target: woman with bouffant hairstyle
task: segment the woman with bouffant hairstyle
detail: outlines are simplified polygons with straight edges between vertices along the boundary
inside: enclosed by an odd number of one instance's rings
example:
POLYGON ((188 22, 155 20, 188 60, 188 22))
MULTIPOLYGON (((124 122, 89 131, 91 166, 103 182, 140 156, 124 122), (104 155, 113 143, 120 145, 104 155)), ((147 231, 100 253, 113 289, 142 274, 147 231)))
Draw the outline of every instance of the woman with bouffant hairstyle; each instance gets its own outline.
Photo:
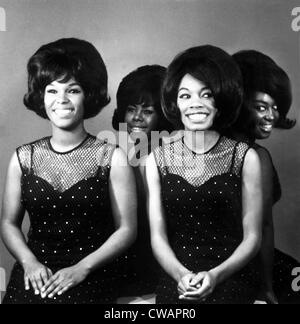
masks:
POLYGON ((40 116, 49 120, 53 135, 19 147, 10 162, 4 194, 1 227, 2 238, 8 249, 17 261, 13 269, 4 300, 5 304, 86 304, 111 303, 115 301, 116 279, 112 262, 135 240, 136 230, 136 204, 134 176, 127 162, 127 157, 119 148, 99 140, 85 131, 84 120, 97 115, 102 108, 110 102, 107 92, 107 73, 105 65, 99 53, 91 43, 74 38, 60 40, 43 46, 30 58, 28 65, 28 92, 25 96, 25 105, 40 116), (26 210, 29 215, 31 225, 27 241, 22 232, 22 223, 26 210))
POLYGON ((152 245, 155 255, 163 270, 157 290, 157 303, 162 304, 200 303, 217 304, 253 303, 255 299, 255 284, 258 276, 256 265, 252 260, 260 248, 261 234, 262 196, 260 178, 260 163, 256 152, 246 144, 229 139, 223 134, 237 118, 242 100, 242 77, 239 68, 230 55, 221 49, 213 46, 200 46, 185 51, 177 56, 169 66, 162 90, 163 108, 166 115, 178 128, 184 129, 183 137, 155 149, 148 159, 146 169, 149 197, 149 211, 152 245))
POLYGON ((299 266, 299 262, 287 255, 277 249, 274 249, 275 244, 274 239, 274 230, 272 210, 273 206, 280 200, 282 192, 278 174, 273 163, 271 155, 268 150, 257 143, 257 140, 269 139, 274 129, 292 129, 297 122, 288 118, 287 116, 292 104, 292 95, 290 79, 285 71, 270 57, 260 52, 253 50, 246 50, 234 54, 233 57, 239 66, 242 72, 244 85, 244 99, 239 117, 233 126, 231 132, 234 139, 245 141, 255 149, 261 160, 263 172, 262 173, 264 200, 264 219, 262 247, 260 252, 261 280, 259 289, 258 298, 271 304, 284 303, 299 303, 300 299, 299 293, 292 292, 291 283, 293 281, 292 270, 299 266))

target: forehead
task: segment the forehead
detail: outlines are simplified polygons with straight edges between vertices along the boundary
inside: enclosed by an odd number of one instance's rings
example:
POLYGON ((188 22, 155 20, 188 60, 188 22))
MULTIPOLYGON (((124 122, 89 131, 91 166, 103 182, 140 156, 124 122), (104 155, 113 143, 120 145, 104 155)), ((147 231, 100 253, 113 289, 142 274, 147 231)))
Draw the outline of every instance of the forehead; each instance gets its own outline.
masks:
POLYGON ((255 92, 254 94, 254 98, 252 98, 256 101, 262 102, 267 104, 271 106, 276 105, 276 101, 268 94, 263 92, 255 92))
POLYGON ((179 86, 179 91, 182 90, 186 89, 189 90, 202 91, 200 90, 207 87, 207 85, 202 81, 201 81, 189 74, 186 74, 182 79, 179 86))
POLYGON ((49 84, 50 86, 61 87, 65 87, 76 86, 78 85, 79 87, 79 83, 74 79, 72 78, 68 80, 60 79, 58 79, 54 81, 49 84))

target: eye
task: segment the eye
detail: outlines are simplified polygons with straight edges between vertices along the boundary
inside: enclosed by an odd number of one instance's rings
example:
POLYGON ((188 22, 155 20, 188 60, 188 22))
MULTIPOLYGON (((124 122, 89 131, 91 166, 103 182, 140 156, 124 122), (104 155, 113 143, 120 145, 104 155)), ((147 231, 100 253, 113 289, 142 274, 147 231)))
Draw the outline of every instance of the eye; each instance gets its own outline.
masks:
POLYGON ((46 93, 52 94, 56 94, 58 92, 54 89, 48 89, 47 88, 46 93))
POLYGON ((155 113, 153 112, 155 111, 149 110, 144 110, 144 112, 143 110, 144 114, 149 116, 155 113))
POLYGON ((127 107, 127 112, 131 113, 135 112, 135 108, 133 107, 127 107))
POLYGON ((213 96, 212 92, 209 91, 204 93, 203 92, 202 97, 207 98, 213 98, 213 96))
POLYGON ((182 94, 178 97, 181 99, 189 99, 192 97, 188 94, 182 94))
POLYGON ((70 89, 69 92, 69 93, 74 94, 80 94, 82 92, 81 89, 77 88, 72 88, 74 89, 70 89))
POLYGON ((262 105, 258 105, 254 107, 256 108, 255 109, 260 112, 263 112, 267 110, 267 107, 266 107, 262 105))

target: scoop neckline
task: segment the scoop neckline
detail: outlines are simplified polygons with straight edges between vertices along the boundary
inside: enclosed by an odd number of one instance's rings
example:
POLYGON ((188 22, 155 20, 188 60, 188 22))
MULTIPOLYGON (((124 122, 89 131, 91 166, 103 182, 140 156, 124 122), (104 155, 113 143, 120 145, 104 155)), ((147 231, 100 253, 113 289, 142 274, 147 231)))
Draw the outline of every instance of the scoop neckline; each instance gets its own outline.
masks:
POLYGON ((209 153, 218 146, 221 141, 221 140, 223 137, 224 136, 220 135, 216 143, 208 150, 202 153, 198 153, 193 150, 187 146, 184 140, 184 135, 182 138, 182 144, 191 152, 195 155, 205 155, 209 153))
POLYGON ((68 151, 63 152, 57 151, 54 149, 51 143, 51 139, 52 137, 50 136, 47 138, 49 147, 51 151, 52 151, 57 154, 62 155, 69 154, 80 148, 90 137, 91 135, 88 133, 85 138, 82 142, 72 149, 68 151))

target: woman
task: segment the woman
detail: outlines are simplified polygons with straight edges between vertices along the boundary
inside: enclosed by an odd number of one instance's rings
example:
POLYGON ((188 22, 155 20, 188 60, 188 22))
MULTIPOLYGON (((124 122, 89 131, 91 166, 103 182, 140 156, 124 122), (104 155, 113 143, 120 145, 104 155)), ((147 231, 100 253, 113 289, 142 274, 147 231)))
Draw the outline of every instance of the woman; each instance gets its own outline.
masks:
POLYGON ((113 128, 120 131, 120 124, 125 123, 128 132, 134 144, 130 160, 134 162, 134 170, 138 191, 138 238, 134 245, 118 262, 121 275, 118 293, 120 298, 119 303, 136 303, 140 302, 147 303, 153 302, 153 297, 157 284, 158 273, 157 272, 158 265, 153 256, 151 248, 149 223, 147 217, 145 181, 144 176, 145 160, 151 150, 151 132, 171 131, 172 127, 170 123, 165 118, 160 103, 162 83, 167 69, 158 65, 153 65, 149 66, 143 66, 133 71, 123 79, 119 86, 117 94, 117 108, 113 117, 113 128))
POLYGON ((273 224, 272 207, 281 199, 281 187, 278 175, 273 163, 271 156, 267 149, 257 144, 256 140, 263 140, 269 138, 274 128, 289 129, 293 127, 296 122, 287 118, 287 115, 290 109, 292 101, 291 87, 289 78, 284 70, 280 67, 269 57, 259 52, 252 50, 238 52, 233 56, 241 69, 244 81, 245 93, 244 101, 240 115, 237 121, 233 127, 233 135, 235 139, 247 141, 257 152, 261 160, 263 172, 262 172, 264 200, 264 219, 262 247, 260 252, 261 270, 262 274, 260 292, 258 298, 272 304, 283 303, 300 303, 300 296, 292 291, 291 284, 293 280, 292 271, 295 267, 299 267, 299 262, 286 255, 274 248, 274 228, 273 224))
POLYGON ((28 91, 24 99, 25 106, 50 121, 53 135, 20 147, 13 156, 9 165, 3 203, 1 230, 4 243, 17 261, 12 272, 4 302, 8 304, 47 303, 77 304, 82 303, 113 303, 115 296, 115 274, 109 264, 133 242, 136 233, 136 202, 134 177, 127 161, 126 155, 119 149, 103 142, 88 134, 84 126, 84 120, 97 115, 101 109, 109 103, 107 91, 107 71, 101 56, 92 44, 78 39, 62 39, 41 47, 30 59, 28 65, 28 91), (25 212, 29 213, 31 228, 26 242, 21 227, 25 212))
POLYGON ((168 119, 186 131, 182 139, 158 148, 149 157, 146 168, 149 197, 149 209, 152 246, 155 254, 166 274, 162 277, 157 292, 157 302, 161 304, 196 303, 252 303, 255 298, 255 292, 252 288, 257 276, 256 266, 250 262, 259 250, 261 237, 261 221, 262 199, 260 176, 260 163, 256 152, 246 144, 233 141, 222 135, 224 131, 236 118, 242 99, 242 79, 239 69, 231 57, 221 49, 211 46, 200 46, 186 51, 176 57, 169 67, 163 88, 163 108, 168 119))

